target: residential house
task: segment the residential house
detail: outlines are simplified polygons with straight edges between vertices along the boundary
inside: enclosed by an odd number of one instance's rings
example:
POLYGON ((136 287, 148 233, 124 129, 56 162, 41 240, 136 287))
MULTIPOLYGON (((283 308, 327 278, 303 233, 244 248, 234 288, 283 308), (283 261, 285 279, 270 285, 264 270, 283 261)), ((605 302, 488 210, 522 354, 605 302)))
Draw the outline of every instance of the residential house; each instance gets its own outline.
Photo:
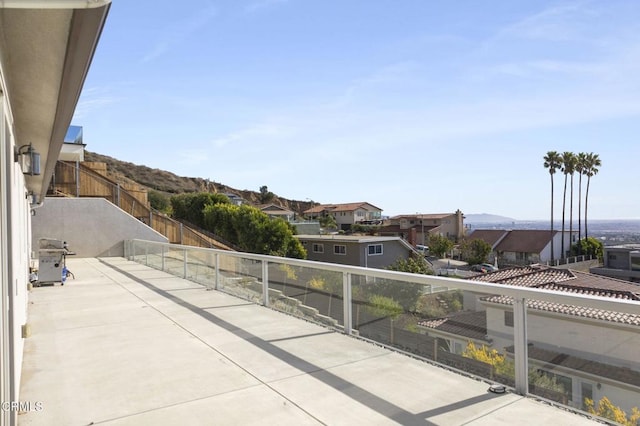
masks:
POLYGON ((236 194, 232 193, 225 193, 222 195, 226 195, 229 199, 232 205, 233 204, 239 206, 243 204, 245 200, 243 198, 236 194))
POLYGON ((257 206, 262 212, 266 214, 271 218, 281 218, 289 223, 295 219, 295 213, 291 210, 285 208, 271 203, 272 204, 266 204, 257 206))
POLYGON ((17 410, 5 409, 7 404, 19 401, 24 342, 30 330, 27 315, 29 275, 32 266, 31 255, 35 249, 31 242, 31 219, 44 200, 69 126, 110 6, 109 0, 84 1, 70 0, 44 2, 0 1, 0 123, 0 241, 0 306, 2 318, 0 322, 0 424, 7 425, 17 424, 17 410))
POLYGON ((400 259, 407 259, 415 250, 405 241, 398 237, 363 236, 353 235, 296 235, 307 251, 308 260, 374 268, 385 268, 400 259))
POLYGON ((596 274, 625 280, 637 283, 640 283, 640 244, 626 244, 614 246, 605 246, 603 258, 604 265, 601 267, 591 268, 590 272, 596 274))
MULTIPOLYGON (((534 230, 485 230, 479 229, 471 232, 468 237, 469 240, 480 239, 488 243, 492 248, 489 261, 494 262, 496 257, 500 265, 524 265, 549 262, 562 258, 562 231, 534 230), (551 247, 552 243, 554 248, 554 259, 551 259, 551 247)), ((578 231, 571 232, 565 231, 564 243, 566 255, 571 245, 577 241, 578 231)))
POLYGON ((323 217, 330 215, 334 217, 338 228, 342 230, 350 230, 353 225, 358 224, 370 225, 382 223, 382 210, 379 208, 367 202, 354 202, 356 203, 336 204, 320 204, 304 211, 305 217, 312 220, 318 220, 323 217))
POLYGON ((462 211, 458 210, 454 213, 434 214, 419 214, 399 215, 390 218, 379 231, 379 235, 389 235, 398 236, 407 240, 413 245, 428 245, 429 236, 437 234, 458 241, 463 238, 465 231, 463 222, 464 218, 462 211))
MULTIPOLYGON (((640 308, 638 316, 556 303, 527 300, 527 333, 530 367, 551 377, 564 386, 564 397, 569 405, 584 409, 584 397, 599 401, 604 396, 628 412, 640 402, 640 366, 637 356, 638 346, 637 337, 640 324, 640 308)), ((428 335, 445 340, 451 352, 460 354, 469 341, 489 347, 509 356, 513 353, 514 330, 513 299, 505 296, 464 292, 464 311, 446 317, 421 321, 418 326, 425 328, 428 335)), ((469 279, 507 286, 522 286, 559 292, 578 293, 640 302, 640 293, 635 285, 627 282, 572 270, 552 268, 538 265, 527 267, 515 267, 477 276, 469 279)))

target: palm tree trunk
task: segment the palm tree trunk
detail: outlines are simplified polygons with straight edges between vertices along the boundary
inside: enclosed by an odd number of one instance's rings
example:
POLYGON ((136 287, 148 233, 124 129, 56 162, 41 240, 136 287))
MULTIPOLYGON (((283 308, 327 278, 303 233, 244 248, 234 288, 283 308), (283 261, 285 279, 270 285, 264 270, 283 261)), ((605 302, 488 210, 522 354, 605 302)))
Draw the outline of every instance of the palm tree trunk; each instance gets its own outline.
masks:
POLYGON ((553 179, 553 175, 554 174, 550 173, 551 179, 551 221, 550 225, 551 245, 551 261, 555 260, 554 259, 554 243, 553 238, 554 234, 553 225, 553 221, 554 191, 553 179))
POLYGON ((570 237, 570 246, 571 248, 571 243, 573 239, 572 230, 573 232, 573 196, 574 198, 573 189, 573 173, 571 176, 570 203, 570 215, 569 219, 570 237))
POLYGON ((585 217, 584 221, 585 231, 585 241, 588 237, 587 218, 588 200, 589 188, 590 180, 590 176, 588 176, 587 180, 587 184, 585 198, 585 217))
POLYGON ((566 204, 566 200, 567 178, 567 174, 565 174, 564 189, 563 196, 562 219, 562 223, 561 246, 561 258, 565 258, 565 220, 566 204))
MULTIPOLYGON (((579 244, 580 243, 581 237, 581 187, 582 173, 580 173, 579 180, 579 190, 578 211, 578 242, 579 244)), ((578 254, 581 254, 581 247, 578 243, 578 254)))

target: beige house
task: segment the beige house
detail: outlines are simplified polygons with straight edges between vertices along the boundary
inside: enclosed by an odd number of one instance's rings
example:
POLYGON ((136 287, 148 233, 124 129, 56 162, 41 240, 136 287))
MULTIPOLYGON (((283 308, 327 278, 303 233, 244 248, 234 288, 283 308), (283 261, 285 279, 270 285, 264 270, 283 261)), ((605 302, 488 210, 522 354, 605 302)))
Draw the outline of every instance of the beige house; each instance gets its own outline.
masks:
POLYGON ((334 217, 339 230, 350 230, 353 224, 382 224, 382 210, 379 208, 367 202, 354 202, 356 203, 336 204, 323 204, 317 205, 303 212, 306 217, 311 220, 318 220, 323 217, 330 215, 334 217))
POLYGON ((288 222, 293 221, 295 217, 295 213, 291 210, 285 208, 274 204, 266 204, 257 206, 262 212, 266 214, 271 218, 280 218, 288 222))
POLYGON ((390 235, 399 236, 407 240, 411 245, 428 245, 429 236, 437 234, 451 239, 457 241, 463 238, 465 231, 463 222, 464 218, 463 214, 459 209, 455 213, 433 214, 422 214, 400 215, 390 218, 379 231, 380 235, 390 235))

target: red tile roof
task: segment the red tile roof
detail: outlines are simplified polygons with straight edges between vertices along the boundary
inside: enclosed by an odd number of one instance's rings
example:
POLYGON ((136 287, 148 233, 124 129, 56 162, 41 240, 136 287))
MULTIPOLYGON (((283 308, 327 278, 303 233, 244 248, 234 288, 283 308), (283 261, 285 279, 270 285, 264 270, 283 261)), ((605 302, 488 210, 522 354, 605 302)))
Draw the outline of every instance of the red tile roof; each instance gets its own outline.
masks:
MULTIPOLYGON (((511 252, 534 253, 540 253, 550 243, 552 235, 551 231, 543 230, 511 230, 508 234, 498 245, 497 249, 501 251, 511 252)), ((558 231, 553 231, 554 236, 558 231)))
POLYGON ((503 230, 488 230, 478 229, 470 233, 468 239, 471 240, 479 239, 484 241, 493 247, 495 246, 497 242, 501 240, 509 231, 503 230))
MULTIPOLYGON (((510 268, 468 278, 469 280, 487 282, 512 286, 522 286, 563 292, 614 298, 627 300, 640 301, 640 286, 629 282, 572 270, 557 269, 544 266, 531 266, 510 268)), ((578 306, 532 300, 527 300, 528 307, 532 309, 563 314, 640 326, 640 313, 636 315, 601 310, 578 306)), ((511 305, 514 300, 510 297, 497 295, 483 298, 487 302, 500 304, 511 305)))

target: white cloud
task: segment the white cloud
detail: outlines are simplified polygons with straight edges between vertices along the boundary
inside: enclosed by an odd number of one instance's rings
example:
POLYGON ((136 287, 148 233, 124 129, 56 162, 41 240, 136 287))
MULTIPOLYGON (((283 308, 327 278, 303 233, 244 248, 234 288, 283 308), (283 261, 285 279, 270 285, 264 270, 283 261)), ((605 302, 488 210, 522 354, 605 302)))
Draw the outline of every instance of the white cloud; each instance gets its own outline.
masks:
POLYGON ((79 120, 92 115, 93 112, 107 106, 118 102, 123 99, 113 95, 112 96, 110 87, 94 87, 90 88, 87 88, 82 91, 82 96, 76 107, 74 115, 74 120, 79 120))
POLYGON ((162 37, 158 39, 155 45, 141 60, 142 63, 149 62, 161 56, 190 37, 192 34, 196 33, 218 14, 217 9, 212 6, 197 11, 192 15, 185 19, 179 20, 174 24, 162 30, 162 37))

